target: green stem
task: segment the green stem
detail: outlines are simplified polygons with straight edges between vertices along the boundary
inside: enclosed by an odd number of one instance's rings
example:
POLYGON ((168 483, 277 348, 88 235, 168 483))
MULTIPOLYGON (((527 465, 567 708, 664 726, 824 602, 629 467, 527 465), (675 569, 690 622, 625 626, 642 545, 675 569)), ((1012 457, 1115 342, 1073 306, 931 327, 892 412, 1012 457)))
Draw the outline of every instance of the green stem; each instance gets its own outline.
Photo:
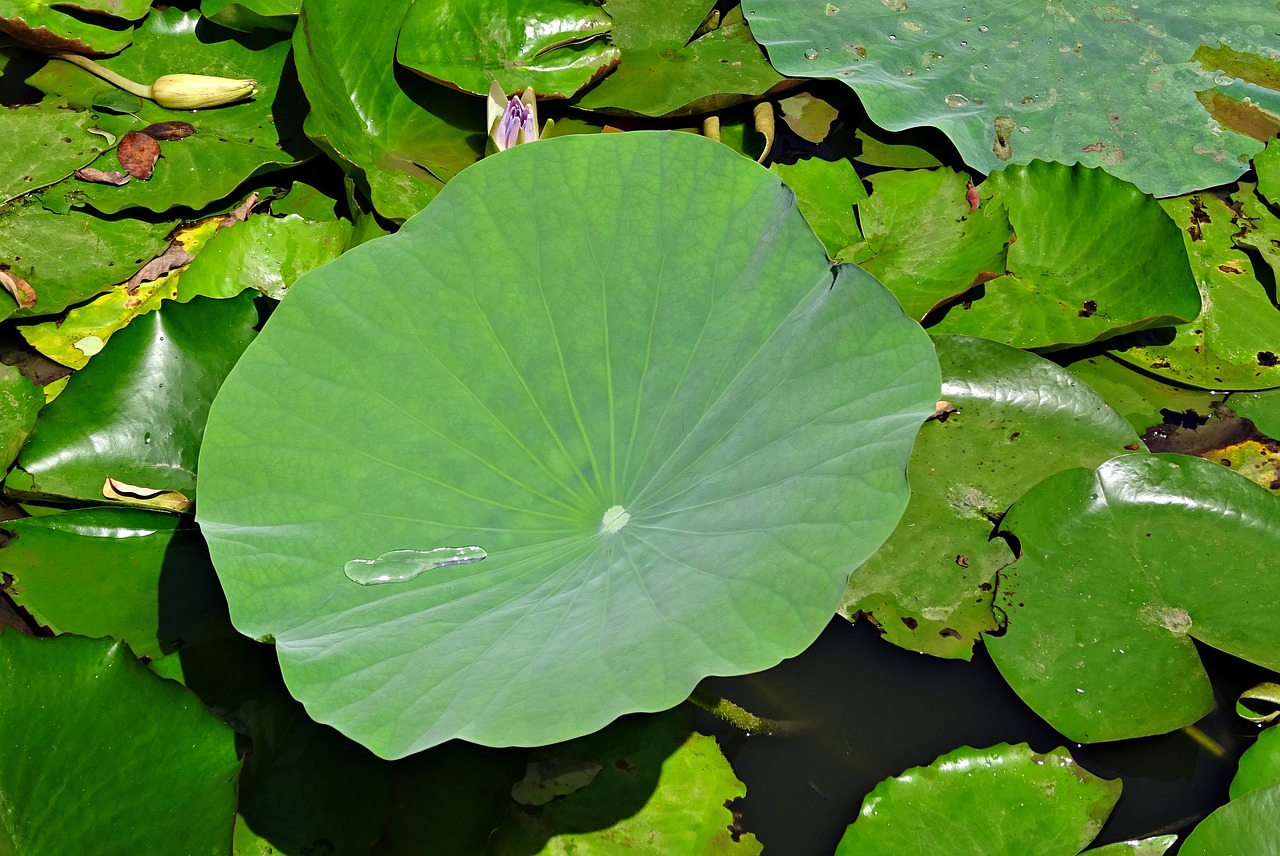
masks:
POLYGON ((98 76, 112 84, 132 94, 148 100, 152 100, 152 90, 150 86, 140 84, 104 67, 82 55, 70 53, 53 53, 54 57, 76 65, 98 76))
POLYGON ((770 736, 782 736, 794 731, 794 723, 788 721, 767 719, 756 715, 711 691, 699 686, 691 694, 687 701, 745 732, 770 736))

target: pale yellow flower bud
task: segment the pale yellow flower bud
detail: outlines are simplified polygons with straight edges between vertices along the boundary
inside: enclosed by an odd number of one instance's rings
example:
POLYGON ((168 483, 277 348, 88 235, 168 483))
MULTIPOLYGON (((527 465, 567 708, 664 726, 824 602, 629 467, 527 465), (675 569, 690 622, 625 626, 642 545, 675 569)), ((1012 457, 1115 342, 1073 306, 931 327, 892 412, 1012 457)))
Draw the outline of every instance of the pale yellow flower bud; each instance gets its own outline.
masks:
POLYGON ((151 87, 150 96, 160 106, 171 109, 194 109, 218 106, 253 97, 257 92, 257 81, 252 79, 239 80, 194 74, 168 74, 157 78, 151 87))

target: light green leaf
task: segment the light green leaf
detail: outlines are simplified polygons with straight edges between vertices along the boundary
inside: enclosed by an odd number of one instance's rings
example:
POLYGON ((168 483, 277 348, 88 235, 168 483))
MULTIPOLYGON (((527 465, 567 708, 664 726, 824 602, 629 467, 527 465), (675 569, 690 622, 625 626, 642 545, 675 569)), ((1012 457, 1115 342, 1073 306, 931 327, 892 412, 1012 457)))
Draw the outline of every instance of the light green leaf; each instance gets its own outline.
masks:
POLYGON ((105 139, 87 132, 99 120, 95 113, 69 108, 66 102, 55 98, 47 98, 39 104, 17 107, 0 107, 0 119, 5 126, 6 143, 0 150, 0 203, 61 180, 77 169, 90 163, 106 148, 105 139))
POLYGON ((218 395, 202 455, 200 519, 241 632, 274 636, 287 681, 311 713, 387 757, 399 757, 457 736, 487 745, 542 744, 595 730, 624 712, 672 707, 706 675, 756 672, 804 649, 830 620, 847 576, 891 532, 906 502, 905 464, 919 424, 938 398, 937 364, 928 338, 871 277, 848 265, 835 272, 778 179, 716 142, 684 133, 638 133, 560 137, 510 149, 469 169, 396 235, 362 245, 299 280, 218 395), (367 586, 347 578, 405 558, 405 550, 424 554, 414 582, 367 586), (514 186, 537 205, 496 204, 514 186), (474 551, 437 567, 441 549, 474 551), (678 192, 705 183, 719 188, 711 196, 678 192))
POLYGON ((66 51, 76 53, 115 53, 129 45, 133 32, 132 22, 144 17, 150 9, 150 0, 75 0, 74 4, 52 0, 0 0, 0 30, 21 42, 46 51, 66 51))
POLYGON ((832 162, 814 158, 799 161, 793 165, 773 164, 770 168, 795 194, 800 211, 823 244, 831 258, 836 258, 840 251, 861 241, 862 236, 853 207, 866 197, 866 190, 849 160, 840 160, 832 162))
POLYGON ((1280 815, 1280 782, 1249 791, 1214 811, 1188 835, 1179 852, 1179 856, 1223 856, 1227 854, 1248 854, 1252 856, 1273 856, 1280 851, 1280 838, 1275 821, 1280 815))

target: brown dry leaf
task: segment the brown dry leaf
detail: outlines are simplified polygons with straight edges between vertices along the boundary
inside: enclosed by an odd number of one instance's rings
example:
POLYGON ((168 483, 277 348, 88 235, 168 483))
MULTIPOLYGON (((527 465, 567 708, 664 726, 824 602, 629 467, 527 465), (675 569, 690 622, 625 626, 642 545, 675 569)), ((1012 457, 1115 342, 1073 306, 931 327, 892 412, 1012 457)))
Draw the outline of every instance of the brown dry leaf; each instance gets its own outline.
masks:
POLYGON ((102 491, 104 497, 137 506, 182 512, 190 508, 191 502, 182 492, 143 487, 128 484, 107 476, 102 491))
POLYGON ((173 270, 189 263, 194 260, 195 256, 185 250, 179 242, 174 242, 161 255, 156 257, 146 264, 130 278, 127 284, 127 290, 131 293, 137 289, 142 283, 156 280, 173 270))
POLYGON ((126 172, 114 171, 110 172, 91 167, 85 167, 74 171, 74 175, 79 179, 96 183, 112 184, 118 186, 124 185, 131 180, 131 176, 126 172))
POLYGON ((259 196, 258 192, 253 191, 245 200, 241 205, 226 214, 220 224, 221 227, 228 227, 247 219, 258 200, 259 196))
POLYGON ((769 102, 759 102, 753 109, 755 130, 764 137, 765 141, 764 149, 756 162, 763 164, 770 154, 773 146, 775 135, 775 124, 774 105, 769 102))
POLYGON ((142 129, 139 133, 145 134, 156 140, 170 141, 175 140, 180 140, 197 133, 195 127, 188 123, 179 121, 154 123, 142 129))
POLYGON ((128 173, 138 179, 147 180, 151 178, 155 164, 161 153, 159 143, 152 137, 145 133, 135 131, 127 134, 121 139, 116 151, 118 160, 128 173))
POLYGON ((26 309, 34 307, 37 302, 37 296, 31 285, 23 279, 7 271, 0 270, 0 284, 17 302, 21 308, 26 309))

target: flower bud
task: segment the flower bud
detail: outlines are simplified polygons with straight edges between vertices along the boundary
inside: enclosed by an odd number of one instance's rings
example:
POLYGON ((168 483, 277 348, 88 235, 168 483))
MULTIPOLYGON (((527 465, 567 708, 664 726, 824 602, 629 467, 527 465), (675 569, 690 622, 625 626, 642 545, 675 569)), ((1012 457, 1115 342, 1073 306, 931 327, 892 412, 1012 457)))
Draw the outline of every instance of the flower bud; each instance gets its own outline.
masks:
POLYGON ((239 80, 194 74, 168 74, 157 78, 151 87, 151 99, 161 106, 170 109, 194 109, 218 106, 253 97, 257 92, 257 81, 252 79, 239 80))

